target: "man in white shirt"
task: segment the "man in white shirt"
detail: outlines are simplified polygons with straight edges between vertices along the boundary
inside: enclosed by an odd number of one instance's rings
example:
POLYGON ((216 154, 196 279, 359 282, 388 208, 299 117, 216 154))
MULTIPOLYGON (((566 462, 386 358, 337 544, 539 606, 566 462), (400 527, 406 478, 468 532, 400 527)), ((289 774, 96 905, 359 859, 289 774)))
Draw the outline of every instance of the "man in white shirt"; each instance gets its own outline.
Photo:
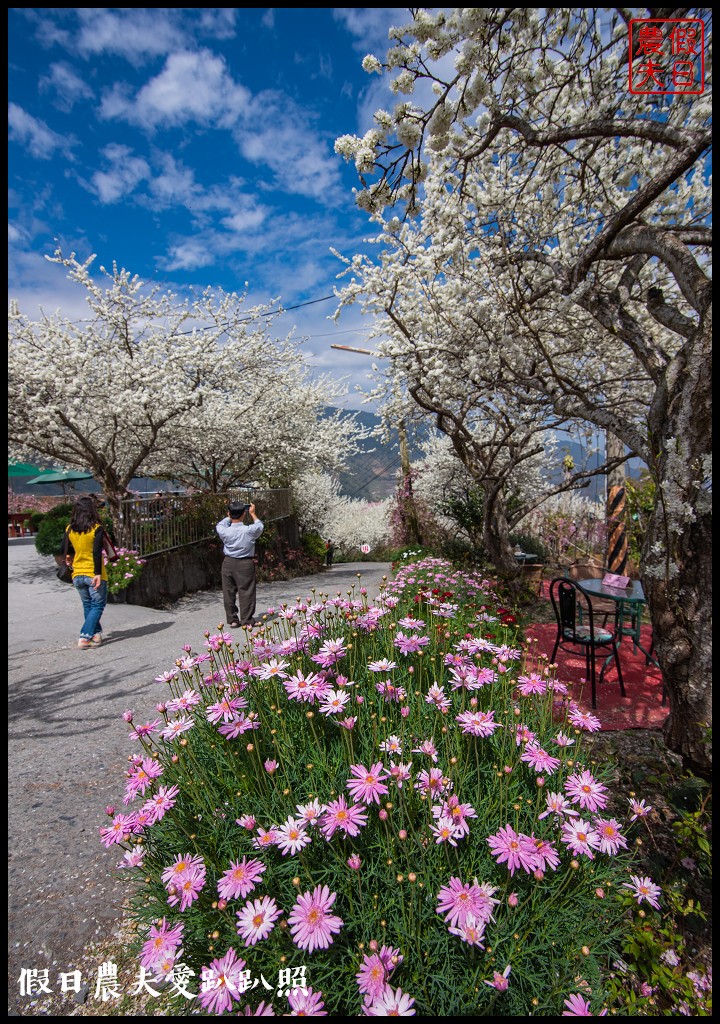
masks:
POLYGON ((240 502, 230 502, 228 506, 228 516, 217 524, 216 530, 223 543, 224 558, 221 573, 223 596, 227 625, 233 628, 255 625, 256 592, 255 543, 262 533, 265 526, 256 515, 254 504, 247 505, 240 502), (252 523, 246 526, 243 521, 246 511, 251 515, 252 523))

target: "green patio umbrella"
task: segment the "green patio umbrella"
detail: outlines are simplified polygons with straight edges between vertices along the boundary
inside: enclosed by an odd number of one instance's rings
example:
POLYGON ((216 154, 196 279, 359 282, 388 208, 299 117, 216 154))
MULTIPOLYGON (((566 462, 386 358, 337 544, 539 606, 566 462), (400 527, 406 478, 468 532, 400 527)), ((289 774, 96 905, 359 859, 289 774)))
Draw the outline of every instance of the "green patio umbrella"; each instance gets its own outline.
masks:
POLYGON ((51 483, 70 483, 81 480, 92 479, 94 474, 78 471, 69 471, 65 472, 54 472, 42 473, 26 482, 31 485, 51 483))
POLYGON ((73 470, 62 472, 51 472, 43 473, 27 481, 27 486, 35 486, 51 484, 59 484, 62 489, 62 494, 66 495, 66 486, 71 485, 77 481, 92 479, 94 474, 73 470))

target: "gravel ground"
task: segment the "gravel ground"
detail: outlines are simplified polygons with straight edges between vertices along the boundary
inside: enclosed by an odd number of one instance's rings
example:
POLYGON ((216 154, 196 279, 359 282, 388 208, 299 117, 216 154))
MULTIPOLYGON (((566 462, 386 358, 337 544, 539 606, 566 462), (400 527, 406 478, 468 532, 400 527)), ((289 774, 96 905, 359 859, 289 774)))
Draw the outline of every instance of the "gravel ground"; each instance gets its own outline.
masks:
MULTIPOLYGON (((56 580, 53 559, 38 555, 32 543, 8 543, 9 770, 8 787, 9 872, 8 877, 9 1015, 74 1015, 80 1009, 71 992, 58 998, 62 975, 79 970, 94 985, 103 952, 121 927, 125 882, 114 870, 119 859, 116 850, 106 851, 98 839, 98 828, 106 823, 105 806, 111 803, 122 809, 124 765, 133 748, 121 713, 131 708, 140 722, 154 717, 158 691, 153 677, 173 666, 185 643, 202 650, 205 630, 215 631, 225 615, 219 590, 192 595, 163 610, 109 603, 102 619, 106 640, 101 648, 84 650, 75 647, 82 620, 80 601, 70 587, 56 580), (21 976, 39 986, 45 970, 53 994, 21 994, 21 976)), ((286 582, 258 585, 258 614, 316 591, 333 595, 365 587, 374 598, 391 569, 387 563, 340 563, 318 574, 286 582)))

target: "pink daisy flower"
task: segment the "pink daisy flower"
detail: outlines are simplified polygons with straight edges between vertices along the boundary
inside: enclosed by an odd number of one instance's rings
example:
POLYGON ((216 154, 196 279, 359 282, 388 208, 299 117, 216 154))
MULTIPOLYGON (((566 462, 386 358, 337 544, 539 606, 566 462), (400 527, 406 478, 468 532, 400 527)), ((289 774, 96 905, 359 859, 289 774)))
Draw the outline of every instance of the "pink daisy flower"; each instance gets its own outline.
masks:
POLYGON ((521 761, 530 764, 535 771, 546 773, 549 775, 554 773, 561 763, 559 759, 552 756, 534 742, 530 742, 525 747, 521 755, 521 761))
POLYGON ((204 865, 200 867, 193 867, 183 874, 182 877, 170 882, 166 887, 168 892, 168 905, 173 906, 180 905, 181 912, 187 909, 198 897, 205 884, 206 878, 204 865))
POLYGON ((398 789, 402 789, 403 782, 411 780, 411 774, 410 770, 412 766, 412 761, 406 764, 402 763, 395 764, 391 760, 389 771, 390 776, 395 783, 398 789))
POLYGON ((457 795, 451 795, 439 806, 433 806, 432 811, 434 817, 450 819, 459 830, 464 834, 469 833, 469 826, 467 823, 467 819, 477 818, 477 814, 474 808, 468 803, 461 803, 457 795))
POLYGON ((143 806, 141 810, 149 812, 151 820, 149 824, 153 824, 162 819, 166 812, 174 806, 179 791, 179 787, 174 785, 169 787, 159 787, 157 793, 150 797, 143 806))
POLYGON ((459 878, 452 876, 448 883, 439 890, 437 898, 438 902, 437 914, 444 914, 444 921, 451 927, 458 927, 463 926, 470 915, 477 919, 481 919, 488 902, 487 895, 476 882, 463 884, 459 878))
POLYGON ((481 949, 485 948, 482 941, 486 926, 486 921, 478 921, 473 914, 469 914, 461 926, 449 928, 449 933, 458 936, 463 942, 481 949))
POLYGON ((378 954, 374 953, 370 955, 365 954, 359 971, 356 975, 357 984, 361 994, 370 996, 373 1001, 384 991, 389 972, 385 964, 378 954))
POLYGON ((216 703, 209 706, 206 710, 206 717, 208 721, 214 724, 220 722, 230 722, 234 720, 241 709, 247 707, 247 701, 241 696, 234 697, 225 697, 216 703))
POLYGON ((339 828, 346 835, 353 837, 358 836, 361 827, 367 825, 367 812, 362 805, 354 803, 349 806, 346 802, 345 797, 341 794, 338 799, 326 805, 320 823, 320 827, 324 837, 329 841, 339 828))
POLYGON ((272 930, 275 922, 282 912, 278 907, 274 899, 268 896, 248 901, 242 910, 237 912, 237 932, 245 941, 245 946, 251 946, 268 937, 272 930))
POLYGON ((311 842, 311 837, 306 833, 304 822, 293 819, 290 815, 284 825, 277 828, 276 831, 277 835, 276 844, 283 856, 289 853, 293 856, 311 842))
POLYGON ((107 849, 114 844, 126 841, 133 832, 136 820, 136 815, 126 815, 118 814, 113 820, 110 826, 100 830, 100 837, 103 844, 107 849))
POLYGON ((296 805, 296 811, 306 826, 317 825, 323 810, 323 808, 318 799, 315 799, 305 804, 296 805))
POLYGON ((260 725, 259 719, 253 717, 254 713, 247 717, 244 712, 241 712, 229 721, 218 726, 218 731, 229 739, 233 739, 249 730, 258 729, 260 725))
POLYGON ((460 723, 462 733, 485 738, 492 735, 495 729, 499 728, 501 724, 494 721, 494 710, 486 712, 484 711, 468 711, 456 716, 456 720, 460 723))
POLYGON ((437 797, 441 795, 452 787, 452 783, 443 774, 442 770, 438 768, 432 768, 418 773, 416 781, 414 785, 416 790, 421 793, 425 793, 433 798, 437 797))
POLYGON ((413 1007, 415 1000, 398 988, 394 990, 391 986, 387 985, 383 993, 364 1009, 365 1015, 376 1016, 406 1016, 417 1015, 413 1007))
POLYGON ((284 670, 288 667, 288 663, 282 661, 278 662, 274 657, 268 661, 261 664, 260 668, 261 670, 258 674, 259 679, 268 680, 274 678, 287 679, 287 674, 284 670))
POLYGON ((598 849, 600 845, 600 839, 597 833, 593 828, 591 824, 581 819, 565 822, 562 827, 561 841, 576 855, 586 855, 590 860, 594 859, 593 849, 598 849))
POLYGON ((652 806, 646 804, 645 799, 638 801, 633 798, 627 798, 633 812, 630 818, 631 821, 645 817, 653 810, 652 806))
POLYGON ((333 941, 332 936, 340 931, 343 925, 343 920, 329 912, 334 903, 338 894, 330 892, 328 886, 316 886, 312 894, 308 891, 299 896, 288 918, 288 922, 294 942, 298 947, 311 953, 316 949, 327 949, 333 941))
POLYGON ((430 824, 430 830, 435 838, 436 845, 447 842, 453 846, 457 847, 457 840, 464 836, 464 832, 459 829, 449 818, 440 818, 435 825, 430 824))
POLYGON ((562 1016, 594 1016, 590 1008, 590 1003, 581 994, 577 993, 570 996, 568 999, 564 1000, 564 1004, 566 1008, 563 1012, 562 1016))
POLYGON ((425 754, 431 757, 433 763, 437 763, 438 757, 438 752, 432 740, 425 740, 420 742, 418 748, 413 748, 411 752, 425 754))
POLYGON ((149 937, 143 945, 139 960, 142 966, 153 973, 156 966, 165 956, 174 957, 182 941, 183 923, 178 923, 171 927, 164 916, 159 924, 150 926, 149 937))
POLYGON ((485 980, 485 984, 501 992, 507 991, 509 984, 508 980, 511 970, 510 964, 505 969, 501 975, 498 971, 494 971, 492 980, 485 980))
POLYGON ((368 663, 368 670, 373 672, 386 673, 397 667, 396 663, 385 658, 381 660, 368 663))
POLYGON ((587 810, 593 813, 604 808, 607 804, 606 787, 595 779, 590 771, 586 770, 580 773, 571 775, 566 782, 564 788, 571 800, 579 805, 583 810, 587 810))
POLYGON ((543 695, 547 689, 547 681, 537 673, 532 672, 525 676, 518 676, 518 692, 523 696, 529 696, 533 694, 543 695))
POLYGON ((164 769, 161 764, 152 758, 146 757, 132 767, 128 773, 128 780, 126 787, 128 797, 131 793, 133 798, 139 793, 143 795, 154 779, 158 778, 162 774, 164 769))
POLYGON ((188 872, 197 869, 205 870, 205 865, 201 856, 189 854, 183 855, 176 855, 175 862, 162 870, 161 879, 165 885, 178 881, 188 872))
POLYGON ((242 861, 231 862, 231 866, 218 881, 218 892, 221 898, 226 899, 244 898, 255 888, 267 866, 257 859, 248 859, 244 856, 242 861))
POLYGON ((273 828, 266 830, 259 826, 258 831, 258 835, 253 839, 252 843, 253 849, 265 849, 274 845, 277 838, 277 832, 275 828, 273 828))
POLYGON ((601 852, 613 855, 617 854, 619 850, 627 848, 627 842, 620 830, 620 825, 618 821, 614 819, 606 819, 596 818, 594 822, 594 828, 599 838, 600 842, 599 848, 601 852))
POLYGON ((582 711, 579 707, 574 705, 570 707, 568 714, 568 721, 574 726, 584 731, 593 732, 601 730, 601 724, 598 718, 590 713, 582 711))
POLYGON ((493 835, 486 839, 498 863, 506 863, 512 877, 518 866, 530 874, 538 867, 536 853, 533 841, 530 837, 515 832, 509 824, 493 835))
POLYGON ((402 654, 406 655, 418 652, 430 642, 430 638, 426 636, 419 636, 415 635, 407 636, 401 632, 398 632, 394 640, 394 644, 402 654))
POLYGON ((180 697, 166 701, 166 707, 168 711, 174 712, 182 710, 188 710, 192 707, 200 703, 201 697, 199 693, 192 688, 185 690, 180 697))
POLYGON ((631 889, 632 893, 638 904, 645 900, 656 909, 660 909, 659 898, 661 894, 661 890, 659 886, 655 885, 649 877, 631 876, 631 883, 623 883, 623 887, 631 889))
POLYGON ((547 809, 538 815, 538 820, 541 820, 551 814, 553 814, 564 819, 565 816, 579 816, 579 812, 572 807, 564 795, 560 793, 550 792, 546 794, 546 801, 547 809))
POLYGON ((312 988, 305 989, 300 987, 291 989, 288 993, 288 1001, 291 1011, 288 1015, 293 1016, 326 1016, 327 1012, 324 1009, 324 1004, 321 992, 315 993, 312 988))
POLYGON ((342 713, 350 699, 350 694, 343 690, 338 690, 330 689, 324 697, 322 702, 319 707, 320 714, 328 715, 342 713))
POLYGON ((551 843, 546 840, 531 836, 530 838, 534 846, 538 862, 537 866, 539 870, 544 871, 548 869, 556 870, 560 863, 560 859, 556 849, 551 843))
POLYGON ((182 733, 190 730, 194 725, 193 720, 181 715, 178 719, 168 723, 165 729, 161 730, 159 735, 166 740, 172 740, 182 733))
POLYGON ((238 957, 231 947, 223 957, 212 961, 210 965, 202 968, 200 990, 198 997, 201 1006, 213 1015, 220 1015, 232 1008, 233 1000, 247 989, 247 982, 244 975, 246 962, 238 957))
POLYGON ((361 765, 352 765, 350 769, 354 777, 348 781, 346 786, 354 800, 368 804, 373 801, 379 804, 381 796, 389 792, 388 788, 383 781, 389 777, 381 762, 377 762, 368 769, 361 765))

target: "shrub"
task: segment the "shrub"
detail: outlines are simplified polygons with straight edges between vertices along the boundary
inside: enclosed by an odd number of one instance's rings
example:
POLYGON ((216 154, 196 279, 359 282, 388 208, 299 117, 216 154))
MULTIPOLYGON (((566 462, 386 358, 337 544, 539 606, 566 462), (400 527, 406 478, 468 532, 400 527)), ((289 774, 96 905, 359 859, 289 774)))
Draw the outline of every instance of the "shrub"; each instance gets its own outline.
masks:
POLYGON ((36 550, 42 555, 60 555, 65 531, 70 521, 73 509, 73 504, 68 502, 57 505, 45 514, 39 526, 35 541, 36 550))
POLYGON ((406 563, 371 607, 364 593, 299 601, 250 634, 250 652, 234 647, 230 634, 207 634, 203 653, 187 652, 157 680, 168 685, 155 721, 136 725, 130 710, 124 715, 140 745, 129 761, 125 802, 138 808, 115 816, 101 834, 103 843, 124 849, 122 865, 137 877, 131 909, 140 931, 140 964, 157 976, 194 972, 200 1006, 212 1016, 230 1009, 261 1014, 274 979, 285 1013, 284 989, 295 1015, 317 1015, 323 1003, 330 1016, 374 1015, 481 1016, 562 1015, 565 1008, 598 1014, 605 998, 605 973, 620 944, 624 892, 657 906, 651 880, 629 881, 633 829, 605 816, 607 768, 586 769, 583 733, 600 725, 568 700, 545 663, 522 661, 515 628, 501 622, 491 583, 435 558, 406 563))
POLYGON ((33 511, 30 516, 30 526, 33 533, 37 533, 46 513, 41 511, 33 511))
POLYGON ((536 555, 539 561, 544 561, 548 559, 548 550, 540 538, 533 534, 527 533, 519 533, 510 535, 510 542, 513 547, 519 545, 522 550, 526 553, 536 555))
POLYGON ((326 554, 325 543, 320 535, 315 532, 303 533, 301 540, 302 548, 306 555, 322 564, 326 554))

